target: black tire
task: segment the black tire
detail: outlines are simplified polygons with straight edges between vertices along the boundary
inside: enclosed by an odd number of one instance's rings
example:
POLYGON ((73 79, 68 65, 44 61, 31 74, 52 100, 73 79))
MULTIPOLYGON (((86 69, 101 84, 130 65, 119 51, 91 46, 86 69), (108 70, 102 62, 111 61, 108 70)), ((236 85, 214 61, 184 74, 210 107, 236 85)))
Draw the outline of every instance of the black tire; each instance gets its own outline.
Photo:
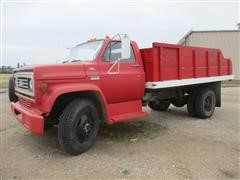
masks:
POLYGON ((196 98, 195 106, 196 112, 197 117, 204 119, 209 118, 213 115, 215 109, 216 103, 216 96, 213 90, 206 88, 207 89, 202 89, 199 93, 196 98))
POLYGON ((8 94, 10 102, 17 102, 18 101, 18 97, 15 95, 14 82, 14 78, 12 77, 10 77, 8 87, 8 94))
POLYGON ((187 104, 187 108, 189 115, 193 116, 191 117, 196 117, 197 116, 195 106, 195 102, 197 94, 197 90, 194 90, 188 97, 187 104))
POLYGON ((173 99, 172 104, 176 107, 181 107, 185 106, 186 102, 186 98, 185 97, 181 99, 173 99))
POLYGON ((58 139, 60 144, 66 152, 72 155, 77 155, 86 151, 92 146, 95 141, 98 132, 99 126, 99 116, 96 108, 92 102, 87 99, 77 99, 73 101, 64 109, 62 116, 61 116, 58 128, 58 139))
POLYGON ((55 124, 58 124, 56 120, 54 121, 53 119, 47 118, 46 120, 45 118, 44 126, 44 130, 49 130, 53 128, 55 124))
POLYGON ((47 131, 53 129, 53 126, 55 125, 49 124, 44 124, 44 131, 47 131))
POLYGON ((166 101, 150 101, 148 104, 148 105, 152 110, 159 111, 165 111, 169 108, 170 104, 170 102, 166 101))

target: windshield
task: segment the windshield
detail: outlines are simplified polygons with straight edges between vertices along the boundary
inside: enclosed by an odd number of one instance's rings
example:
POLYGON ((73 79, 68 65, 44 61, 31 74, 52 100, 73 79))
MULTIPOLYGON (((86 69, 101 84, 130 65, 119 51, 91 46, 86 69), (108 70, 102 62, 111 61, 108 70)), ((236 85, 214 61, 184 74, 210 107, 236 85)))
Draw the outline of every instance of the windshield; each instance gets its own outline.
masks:
POLYGON ((99 40, 97 41, 84 43, 76 46, 76 47, 71 48, 70 52, 71 53, 67 56, 66 61, 94 61, 97 56, 104 42, 103 40, 99 40))

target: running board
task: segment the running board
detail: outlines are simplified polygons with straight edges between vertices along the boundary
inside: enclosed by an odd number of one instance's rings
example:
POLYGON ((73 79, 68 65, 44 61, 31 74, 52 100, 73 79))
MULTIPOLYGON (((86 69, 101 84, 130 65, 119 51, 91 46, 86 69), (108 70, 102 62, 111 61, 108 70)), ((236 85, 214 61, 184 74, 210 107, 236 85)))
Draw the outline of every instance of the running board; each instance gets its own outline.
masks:
POLYGON ((146 116, 147 114, 147 113, 142 111, 142 101, 140 100, 136 100, 132 101, 122 102, 118 103, 108 104, 107 107, 110 121, 112 122, 110 123, 115 123, 137 118, 146 116))
POLYGON ((121 122, 129 120, 138 118, 147 116, 148 114, 149 113, 145 112, 139 111, 141 112, 126 113, 128 114, 115 115, 111 117, 112 122, 115 123, 121 122))

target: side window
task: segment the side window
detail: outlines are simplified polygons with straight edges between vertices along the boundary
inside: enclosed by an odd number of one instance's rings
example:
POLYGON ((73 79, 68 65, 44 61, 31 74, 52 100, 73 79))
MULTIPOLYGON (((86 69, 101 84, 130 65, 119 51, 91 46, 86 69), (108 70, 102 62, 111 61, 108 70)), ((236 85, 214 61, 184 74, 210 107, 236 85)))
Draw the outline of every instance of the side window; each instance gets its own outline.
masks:
MULTIPOLYGON (((110 62, 115 61, 121 58, 121 42, 111 42, 108 46, 106 50, 105 51, 103 58, 104 61, 108 61, 110 62)), ((121 59, 121 62, 135 62, 135 57, 132 46, 131 47, 131 54, 130 58, 126 59, 121 59)))

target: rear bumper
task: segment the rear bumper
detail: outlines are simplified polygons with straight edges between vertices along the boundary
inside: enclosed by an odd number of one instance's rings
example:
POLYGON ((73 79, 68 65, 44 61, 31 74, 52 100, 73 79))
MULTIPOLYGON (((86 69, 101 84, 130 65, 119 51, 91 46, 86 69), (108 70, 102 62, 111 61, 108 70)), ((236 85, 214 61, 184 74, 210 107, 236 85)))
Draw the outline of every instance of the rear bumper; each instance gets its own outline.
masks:
POLYGON ((42 116, 35 111, 33 110, 27 109, 19 104, 19 102, 15 102, 17 103, 11 103, 11 109, 15 117, 21 124, 31 132, 34 134, 39 135, 43 135, 44 129, 44 120, 43 116, 42 116))

